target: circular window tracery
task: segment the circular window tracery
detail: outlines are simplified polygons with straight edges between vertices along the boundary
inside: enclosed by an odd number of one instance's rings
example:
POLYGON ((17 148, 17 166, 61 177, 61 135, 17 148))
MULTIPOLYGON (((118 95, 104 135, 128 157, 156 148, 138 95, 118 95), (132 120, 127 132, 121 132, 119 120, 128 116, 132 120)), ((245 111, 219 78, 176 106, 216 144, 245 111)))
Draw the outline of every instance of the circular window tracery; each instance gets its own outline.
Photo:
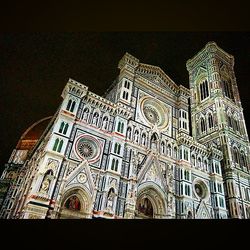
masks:
POLYGON ((167 127, 168 126, 169 118, 169 109, 162 103, 161 103, 157 100, 147 96, 146 96, 140 99, 140 105, 142 114, 145 120, 149 123, 153 125, 158 125, 156 126, 162 129, 167 127))
POLYGON ((79 149, 80 154, 86 158, 91 158, 93 156, 94 152, 93 146, 90 143, 86 142, 79 142, 78 147, 78 151, 79 149))
POLYGON ((204 199, 208 197, 208 191, 207 186, 203 182, 199 180, 200 181, 197 181, 194 185, 194 190, 196 194, 200 199, 204 199))
POLYGON ((84 158, 90 161, 93 161, 97 159, 100 154, 100 146, 98 141, 93 137, 86 135, 82 135, 76 142, 75 148, 78 156, 83 159, 84 158))
POLYGON ((151 123, 154 124, 159 124, 160 118, 159 119, 159 114, 157 112, 154 108, 149 106, 145 106, 143 109, 143 111, 147 120, 151 123))

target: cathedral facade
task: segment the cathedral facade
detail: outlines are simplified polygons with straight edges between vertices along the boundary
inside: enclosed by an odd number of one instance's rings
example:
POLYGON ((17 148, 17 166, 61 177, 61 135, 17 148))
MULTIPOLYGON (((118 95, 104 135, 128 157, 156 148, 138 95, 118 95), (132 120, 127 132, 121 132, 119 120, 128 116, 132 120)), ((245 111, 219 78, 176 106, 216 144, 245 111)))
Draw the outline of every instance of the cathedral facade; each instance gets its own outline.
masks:
POLYGON ((62 93, 62 103, 53 117, 49 119, 45 130, 37 139, 32 147, 26 148, 17 147, 13 152, 1 178, 1 184, 10 179, 10 183, 2 199, 1 218, 23 219, 96 218, 120 218, 135 219, 148 218, 171 219, 205 219, 250 218, 250 183, 249 160, 249 142, 245 122, 234 73, 234 58, 220 48, 213 42, 209 42, 200 52, 186 63, 189 74, 189 89, 175 83, 158 67, 142 63, 135 57, 127 53, 123 56, 118 65, 121 73, 102 97, 90 91, 87 86, 72 79, 68 81, 62 93))

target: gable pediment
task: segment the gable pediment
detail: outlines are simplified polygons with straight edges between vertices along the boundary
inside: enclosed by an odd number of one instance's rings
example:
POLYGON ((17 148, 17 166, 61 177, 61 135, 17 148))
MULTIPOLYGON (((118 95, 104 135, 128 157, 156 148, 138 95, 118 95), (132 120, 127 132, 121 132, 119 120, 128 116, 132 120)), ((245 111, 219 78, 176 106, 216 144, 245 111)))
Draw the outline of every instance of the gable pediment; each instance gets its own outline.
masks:
POLYGON ((65 184, 66 189, 70 188, 73 186, 83 186, 88 189, 89 193, 90 191, 91 196, 93 196, 95 187, 91 172, 88 162, 85 160, 77 167, 73 170, 73 172, 69 175, 65 184))
POLYGON ((138 68, 137 66, 136 73, 137 75, 141 76, 159 87, 169 91, 175 94, 178 93, 179 89, 178 85, 173 82, 170 78, 160 67, 151 65, 144 64, 140 64, 138 68))
POLYGON ((151 181, 155 183, 167 192, 167 188, 166 181, 163 176, 160 164, 158 159, 152 155, 150 155, 143 166, 138 174, 138 185, 139 185, 144 182, 148 182, 151 181))
POLYGON ((201 201, 201 203, 198 209, 196 216, 197 219, 211 219, 211 216, 207 207, 204 201, 201 201))

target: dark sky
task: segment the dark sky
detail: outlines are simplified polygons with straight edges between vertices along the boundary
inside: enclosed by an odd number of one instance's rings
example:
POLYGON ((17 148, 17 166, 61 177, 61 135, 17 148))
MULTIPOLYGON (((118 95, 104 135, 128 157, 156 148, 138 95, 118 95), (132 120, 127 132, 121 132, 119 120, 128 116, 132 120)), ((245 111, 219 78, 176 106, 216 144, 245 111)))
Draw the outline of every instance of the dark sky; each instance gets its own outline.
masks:
POLYGON ((129 52, 143 62, 161 67, 170 78, 177 83, 188 87, 188 73, 186 69, 186 61, 203 48, 208 41, 214 41, 223 49, 235 57, 235 72, 248 129, 250 128, 250 118, 248 118, 248 111, 250 107, 247 96, 250 92, 249 77, 250 53, 250 32, 145 32, 118 32, 114 33, 108 32, 95 33, 91 32, 71 33, 35 33, 5 33, 0 35, 0 85, 1 89, 0 110, 1 118, 0 167, 7 161, 20 136, 33 123, 44 117, 53 115, 62 99, 60 95, 68 79, 72 78, 88 86, 91 92, 102 95, 118 74, 117 64, 125 52, 129 52))

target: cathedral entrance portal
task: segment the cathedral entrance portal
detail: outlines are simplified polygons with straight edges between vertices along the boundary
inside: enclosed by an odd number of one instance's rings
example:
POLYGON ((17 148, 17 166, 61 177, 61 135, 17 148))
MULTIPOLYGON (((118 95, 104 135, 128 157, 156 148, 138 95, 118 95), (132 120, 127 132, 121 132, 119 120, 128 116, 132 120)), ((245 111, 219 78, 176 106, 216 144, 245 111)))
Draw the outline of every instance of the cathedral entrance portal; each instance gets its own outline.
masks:
POLYGON ((62 203, 59 215, 60 220, 61 219, 79 219, 90 218, 91 216, 91 207, 92 201, 91 203, 90 197, 87 192, 81 189, 75 189, 65 193, 64 197, 63 195, 62 203))
POLYGON ((143 183, 145 184, 140 185, 138 189, 138 193, 135 212, 135 219, 145 219, 162 218, 166 218, 166 202, 165 200, 163 191, 155 184, 143 183))

